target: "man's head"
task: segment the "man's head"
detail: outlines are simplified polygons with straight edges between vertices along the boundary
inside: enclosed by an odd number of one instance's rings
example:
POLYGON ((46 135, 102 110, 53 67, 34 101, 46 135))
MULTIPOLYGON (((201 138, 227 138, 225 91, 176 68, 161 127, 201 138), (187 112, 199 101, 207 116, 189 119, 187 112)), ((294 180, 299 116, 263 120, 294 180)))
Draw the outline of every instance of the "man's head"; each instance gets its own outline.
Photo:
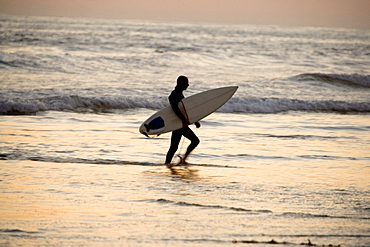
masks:
POLYGON ((188 78, 185 76, 179 76, 177 79, 177 87, 178 87, 183 90, 186 90, 188 88, 189 84, 188 78))

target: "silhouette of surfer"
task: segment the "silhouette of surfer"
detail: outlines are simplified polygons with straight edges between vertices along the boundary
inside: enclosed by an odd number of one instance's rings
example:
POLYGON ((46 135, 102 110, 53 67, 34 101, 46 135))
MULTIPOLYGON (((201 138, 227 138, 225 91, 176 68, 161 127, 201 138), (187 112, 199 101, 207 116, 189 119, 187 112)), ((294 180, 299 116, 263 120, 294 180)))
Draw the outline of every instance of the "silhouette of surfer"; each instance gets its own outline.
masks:
MULTIPOLYGON (((178 146, 182 137, 183 136, 191 141, 184 156, 179 158, 181 159, 180 163, 185 164, 188 156, 195 148, 200 142, 199 138, 195 134, 188 126, 190 125, 187 115, 182 113, 178 106, 180 102, 184 99, 183 91, 187 89, 189 85, 189 81, 187 77, 183 76, 179 76, 177 79, 177 84, 175 88, 169 96, 169 101, 173 110, 175 114, 179 117, 183 124, 183 128, 176 130, 172 132, 171 141, 170 147, 167 153, 165 162, 166 166, 171 167, 171 161, 174 155, 178 148, 178 146)), ((199 128, 201 123, 195 122, 196 127, 199 128)))

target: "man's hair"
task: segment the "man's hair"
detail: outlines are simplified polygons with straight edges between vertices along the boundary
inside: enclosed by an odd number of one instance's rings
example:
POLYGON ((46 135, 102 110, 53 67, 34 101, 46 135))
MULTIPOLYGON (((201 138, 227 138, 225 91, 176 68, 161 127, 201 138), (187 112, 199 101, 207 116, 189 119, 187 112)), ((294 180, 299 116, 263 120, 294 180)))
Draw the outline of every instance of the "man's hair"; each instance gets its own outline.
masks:
POLYGON ((188 83, 188 78, 185 76, 179 76, 177 79, 177 85, 182 85, 180 84, 188 83))

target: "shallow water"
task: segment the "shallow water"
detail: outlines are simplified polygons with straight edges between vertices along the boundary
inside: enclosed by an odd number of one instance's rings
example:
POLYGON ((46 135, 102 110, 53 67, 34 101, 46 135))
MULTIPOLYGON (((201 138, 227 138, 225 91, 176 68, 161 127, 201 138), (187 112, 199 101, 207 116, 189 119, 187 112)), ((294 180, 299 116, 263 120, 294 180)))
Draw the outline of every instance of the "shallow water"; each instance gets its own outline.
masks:
POLYGON ((151 112, 144 110, 121 115, 109 114, 104 115, 50 112, 36 116, 2 117, 3 157, 1 175, 2 204, 1 209, 1 243, 11 245, 107 245, 149 246, 154 245, 185 246, 220 246, 256 242, 263 246, 272 240, 282 244, 308 244, 308 238, 313 244, 326 245, 365 246, 370 238, 369 231, 370 169, 367 148, 370 141, 368 116, 357 115, 332 115, 329 119, 326 114, 276 114, 272 116, 250 115, 242 122, 243 116, 217 113, 204 120, 201 128, 196 130, 202 142, 190 158, 188 167, 175 167, 171 170, 162 165, 169 142, 169 134, 150 139, 138 136, 137 123, 151 112))

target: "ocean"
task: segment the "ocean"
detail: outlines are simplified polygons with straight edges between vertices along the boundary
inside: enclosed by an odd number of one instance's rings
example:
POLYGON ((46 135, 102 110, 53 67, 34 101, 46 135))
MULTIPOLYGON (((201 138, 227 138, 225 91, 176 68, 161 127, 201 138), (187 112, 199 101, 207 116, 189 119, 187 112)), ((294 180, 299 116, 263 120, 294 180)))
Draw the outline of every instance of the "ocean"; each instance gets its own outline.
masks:
MULTIPOLYGON (((305 246, 370 246, 370 31, 338 28, 235 25, 141 21, 10 16, 0 15, 0 246, 305 246), (210 89, 226 86, 240 86, 235 95, 219 110, 201 121, 201 128, 191 127, 202 142, 189 157, 189 165, 169 168, 163 165, 170 140, 169 132, 151 139, 139 134, 139 125, 156 111, 168 105, 168 98, 179 75, 186 75, 191 83, 184 97, 210 89)), ((183 154, 189 141, 181 141, 178 153, 183 154)))

